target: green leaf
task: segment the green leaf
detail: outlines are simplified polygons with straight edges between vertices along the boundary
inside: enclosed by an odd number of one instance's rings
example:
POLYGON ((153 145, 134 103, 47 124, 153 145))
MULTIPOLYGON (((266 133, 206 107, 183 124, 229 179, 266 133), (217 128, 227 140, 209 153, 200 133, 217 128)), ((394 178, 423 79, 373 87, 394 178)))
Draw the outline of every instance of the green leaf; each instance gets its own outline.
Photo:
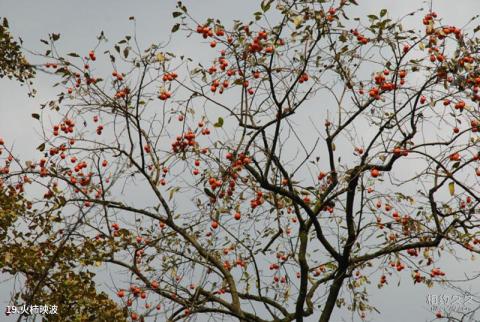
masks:
POLYGON ((382 9, 380 12, 380 17, 384 17, 387 13, 387 9, 382 9))
POLYGON ((80 57, 77 53, 73 52, 72 53, 68 53, 67 55, 73 57, 80 57))
POLYGON ((209 197, 214 198, 216 197, 214 193, 207 188, 204 188, 204 191, 209 197))
POLYGON ((60 34, 58 34, 52 33, 51 37, 53 41, 55 41, 59 39, 60 38, 60 34))
POLYGON ((181 189, 179 187, 176 187, 172 188, 169 192, 169 200, 171 200, 176 192, 177 192, 181 189))
POLYGON ((269 10, 271 6, 272 0, 263 0, 261 4, 261 8, 263 12, 265 12, 269 10))
POLYGON ((176 24, 172 27, 171 32, 174 33, 178 31, 180 27, 180 24, 178 23, 176 24))
POLYGON ((30 116, 32 116, 32 118, 39 120, 40 119, 40 115, 36 113, 34 113, 30 116))
POLYGON ((125 47, 123 51, 123 53, 125 57, 126 58, 127 58, 129 54, 129 51, 128 47, 125 47))
POLYGON ((214 125, 214 127, 219 128, 221 128, 222 127, 224 123, 224 119, 221 117, 219 117, 217 121, 214 125))
POLYGON ((43 143, 37 147, 37 151, 38 149, 41 153, 42 152, 45 150, 45 143, 43 143))
POLYGON ((174 18, 178 17, 182 15, 182 12, 173 12, 172 14, 173 18, 174 18))
POLYGON ((368 15, 367 17, 372 20, 376 20, 379 18, 375 15, 368 15))

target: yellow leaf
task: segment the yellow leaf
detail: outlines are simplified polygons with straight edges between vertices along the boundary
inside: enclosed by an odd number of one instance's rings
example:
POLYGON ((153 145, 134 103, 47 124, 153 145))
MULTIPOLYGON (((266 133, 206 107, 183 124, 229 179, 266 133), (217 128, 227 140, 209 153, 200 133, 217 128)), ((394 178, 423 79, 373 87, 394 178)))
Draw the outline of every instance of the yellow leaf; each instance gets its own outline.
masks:
POLYGON ((454 196, 455 192, 455 184, 454 182, 450 182, 449 185, 449 191, 451 196, 454 196))
POLYGON ((303 20, 303 17, 299 15, 297 17, 296 15, 293 19, 293 22, 296 28, 297 26, 297 28, 302 24, 303 20))
POLYGON ((163 53, 158 53, 156 56, 158 62, 163 63, 165 61, 165 57, 163 53))
POLYGON ((6 254, 5 252, 4 259, 4 260, 6 264, 10 264, 12 260, 13 257, 11 253, 7 252, 6 254))

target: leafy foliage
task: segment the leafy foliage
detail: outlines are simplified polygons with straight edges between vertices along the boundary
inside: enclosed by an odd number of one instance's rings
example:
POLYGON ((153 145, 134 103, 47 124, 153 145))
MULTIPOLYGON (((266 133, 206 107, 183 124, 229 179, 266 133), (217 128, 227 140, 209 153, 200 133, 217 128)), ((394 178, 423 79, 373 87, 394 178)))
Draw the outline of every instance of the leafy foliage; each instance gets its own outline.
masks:
POLYGON ((11 79, 13 78, 20 82, 24 82, 34 77, 35 73, 35 69, 28 62, 23 54, 19 43, 15 41, 9 30, 8 20, 4 17, 1 22, 0 29, 0 78, 7 77, 11 79))

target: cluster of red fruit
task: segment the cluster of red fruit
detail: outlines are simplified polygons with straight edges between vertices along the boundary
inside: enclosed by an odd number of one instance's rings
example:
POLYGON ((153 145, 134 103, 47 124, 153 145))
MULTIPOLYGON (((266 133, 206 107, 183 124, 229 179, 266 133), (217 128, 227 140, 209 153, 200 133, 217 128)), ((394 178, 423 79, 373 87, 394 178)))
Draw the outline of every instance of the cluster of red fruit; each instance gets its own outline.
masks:
POLYGON ((119 235, 119 233, 120 227, 118 223, 113 223, 111 226, 113 230, 113 235, 114 237, 118 237, 119 235))
POLYGON ((170 91, 166 90, 162 90, 158 96, 159 99, 164 101, 170 98, 172 94, 171 93, 170 91))
POLYGON ((404 148, 399 147, 395 147, 393 150, 394 155, 397 156, 408 156, 409 152, 409 150, 404 148))
MULTIPOLYGON (((458 60, 458 64, 462 67, 465 67, 465 64, 470 64, 474 63, 475 59, 471 56, 467 55, 466 56, 461 58, 458 60)), ((475 82, 476 83, 477 83, 476 79, 475 82)))
MULTIPOLYGON (((215 93, 220 85, 220 81, 218 79, 214 79, 212 83, 210 88, 212 93, 215 93)), ((223 83, 223 85, 220 90, 220 94, 222 94, 225 87, 226 89, 229 85, 227 80, 226 79, 223 83)))
POLYGON ((55 182, 52 184, 52 188, 51 190, 50 188, 43 194, 43 198, 45 199, 49 199, 53 198, 54 194, 52 189, 58 186, 58 184, 59 183, 55 182))
POLYGON ((440 51, 438 47, 432 47, 434 48, 429 48, 428 51, 430 55, 429 57, 430 61, 431 62, 433 63, 437 61, 441 63, 445 61, 445 57, 440 51))
POLYGON ((112 73, 112 76, 116 78, 116 81, 122 81, 125 75, 126 74, 120 73, 119 72, 114 70, 112 73))
MULTIPOLYGON (((147 296, 145 291, 144 291, 140 288, 136 286, 132 285, 130 288, 130 291, 133 296, 133 298, 136 298, 140 297, 142 299, 146 299, 147 296)), ((133 321, 135 321, 139 319, 140 318, 138 314, 134 312, 131 312, 130 316, 133 321)), ((125 297, 125 289, 121 289, 117 292, 117 296, 121 298, 125 297)), ((153 289, 158 288, 158 282, 154 281, 153 280, 149 286, 153 289)), ((130 299, 127 299, 126 304, 128 307, 132 306, 133 302, 132 298, 128 298, 130 299)), ((150 304, 146 303, 145 306, 146 310, 152 308, 150 304)), ((157 311, 161 309, 161 305, 159 303, 156 307, 157 311)))
MULTIPOLYGON (((198 34, 199 33, 202 34, 203 38, 206 39, 209 37, 213 37, 214 35, 214 34, 213 30, 209 27, 205 25, 205 26, 198 25, 196 30, 198 34)), ((221 37, 225 35, 225 33, 224 29, 218 26, 216 29, 215 34, 217 37, 221 37)))
POLYGON ((410 234, 411 224, 413 221, 413 219, 408 215, 404 215, 401 219, 402 228, 402 232, 404 235, 408 235, 410 234))
MULTIPOLYGON (((403 217, 397 212, 399 211, 393 211, 392 216, 395 222, 403 224, 402 225, 402 226, 404 234, 408 234, 409 227, 408 226, 410 222, 411 219, 409 215, 404 215, 403 217)), ((396 238, 397 237, 392 235, 390 239, 391 241, 395 241, 396 238)), ((387 211, 387 206, 386 205, 385 209, 388 213, 389 210, 391 210, 391 205, 387 211)))
MULTIPOLYGON (((211 84, 210 88, 211 92, 215 93, 219 87, 219 94, 223 94, 224 90, 228 88, 230 84, 226 79, 222 82, 218 79, 214 79, 211 84)), ((245 89, 249 87, 249 81, 243 78, 244 75, 242 71, 238 69, 238 73, 242 78, 242 79, 236 81, 240 81, 245 89)), ((220 57, 219 60, 221 70, 224 71, 228 65, 228 62, 222 57, 220 57)), ((228 77, 236 76, 237 71, 234 69, 229 69, 226 73, 228 77)), ((208 70, 208 73, 211 75, 215 74, 217 71, 216 65, 212 65, 208 70)), ((260 78, 260 73, 256 70, 253 74, 253 78, 260 78)), ((249 94, 254 94, 254 88, 250 88, 247 90, 249 94)))
MULTIPOLYGON (((86 175, 84 175, 81 171, 89 166, 87 164, 85 161, 83 161, 79 163, 74 167, 74 171, 80 179, 80 185, 85 187, 86 186, 90 184, 93 174, 94 173, 90 172, 86 175)), ((70 177, 70 182, 75 185, 78 182, 76 177, 74 176, 72 171, 70 169, 67 173, 70 177)))
POLYGON ((437 16, 436 12, 430 12, 424 16, 422 23, 426 26, 433 24, 434 20, 434 18, 437 18, 437 16))
POLYGON ((440 276, 445 276, 445 273, 438 268, 433 268, 431 271, 430 275, 433 277, 440 276))
POLYGON ((299 78, 299 80, 298 80, 300 84, 301 84, 308 81, 309 79, 309 75, 306 73, 302 73, 299 78))
MULTIPOLYGON (((96 78, 92 77, 91 78, 89 74, 86 70, 84 74, 85 76, 85 84, 87 85, 96 84, 97 80, 96 78)), ((79 73, 75 73, 73 74, 76 80, 75 82, 75 86, 76 88, 80 87, 81 83, 81 74, 79 73)), ((85 63, 84 67, 87 71, 89 69, 89 65, 85 63)), ((70 95, 72 93, 72 89, 70 87, 68 91, 70 95)))
POLYGON ((357 29, 351 29, 350 32, 356 37, 358 42, 363 45, 369 44, 367 43, 369 42, 368 38, 364 37, 357 29))
POLYGON ((209 180, 210 187, 212 191, 216 190, 217 188, 222 186, 223 182, 222 180, 219 180, 213 177, 212 176, 209 180))
MULTIPOLYGON (((78 88, 80 87, 81 83, 81 77, 79 73, 75 73, 74 75, 75 79, 75 87, 78 88)), ((73 93, 73 88, 71 87, 70 86, 67 90, 68 93, 71 94, 73 93)))
POLYGON ((276 275, 274 275, 274 281, 275 283, 282 282, 280 283, 285 284, 287 279, 286 280, 286 276, 282 276, 280 277, 276 275))
POLYGON ((464 109, 466 105, 464 101, 463 100, 459 100, 454 106, 455 109, 458 110, 463 111, 463 109, 464 109))
POLYGON ((114 96, 115 99, 118 99, 127 97, 130 92, 130 89, 127 87, 124 88, 119 90, 118 90, 114 96))
MULTIPOLYGON (((236 183, 238 176, 237 172, 241 171, 245 165, 250 163, 252 160, 243 153, 239 153, 238 158, 235 159, 234 155, 231 153, 227 153, 226 158, 231 161, 231 166, 230 170, 226 172, 223 179, 227 180, 230 176, 230 178, 226 192, 222 189, 217 196, 221 199, 232 196, 234 192, 236 187, 236 183)), ((222 187, 224 181, 211 177, 209 180, 210 188, 215 191, 217 188, 222 187)), ((241 214, 237 211, 234 215, 235 220, 240 220, 241 214)), ((216 196, 211 196, 211 201, 213 204, 216 200, 216 196)))
POLYGON ((67 146, 65 144, 61 144, 58 148, 54 147, 51 147, 48 152, 51 156, 58 155, 56 154, 60 153, 60 158, 63 160, 67 157, 64 152, 67 150, 67 146))
POLYGON ((266 31, 262 30, 262 31, 258 32, 257 36, 252 39, 251 43, 248 44, 248 49, 247 49, 249 53, 259 53, 263 51, 266 53, 272 53, 274 50, 273 46, 265 43, 268 39, 268 34, 266 31))
POLYGON ((10 171, 10 165, 13 160, 13 155, 12 157, 11 153, 5 161, 5 166, 1 168, 0 169, 0 174, 8 174, 10 171))
POLYGON ((396 211, 395 210, 392 214, 393 219, 397 222, 400 222, 401 218, 398 212, 396 211))
POLYGON ((91 59, 93 61, 97 60, 96 59, 96 58, 95 54, 93 50, 89 51, 89 59, 91 59))
POLYGON ((217 295, 221 295, 227 293, 225 292, 229 292, 229 290, 225 288, 220 288, 220 289, 213 292, 213 294, 217 295))
POLYGON ((391 262, 390 265, 391 267, 395 267, 398 272, 402 271, 405 267, 405 265, 401 262, 399 260, 396 262, 391 262))
POLYGON ((435 19, 438 17, 436 12, 431 12, 427 14, 423 18, 422 22, 426 27, 426 34, 429 35, 434 35, 438 37, 439 39, 443 39, 447 37, 448 35, 453 34, 454 34, 456 39, 460 39, 462 35, 462 31, 458 28, 453 26, 444 26, 440 28, 434 29, 435 19))
POLYGON ((243 169, 244 166, 250 164, 251 162, 251 158, 249 157, 244 153, 243 152, 239 153, 237 157, 235 158, 234 154, 229 152, 230 153, 227 153, 225 157, 230 161, 232 162, 232 167, 235 171, 239 171, 243 169))
POLYGON ((255 198, 250 201, 250 205, 253 210, 264 203, 263 194, 261 191, 258 191, 256 194, 256 198, 255 198))
POLYGON ((46 167, 47 161, 47 159, 43 158, 39 161, 40 173, 40 177, 46 177, 48 175, 48 171, 46 167))
POLYGON ((103 125, 98 125, 96 131, 97 135, 101 135, 104 128, 103 125))
POLYGON ((49 150, 49 155, 52 156, 56 155, 59 153, 62 160, 66 158, 66 156, 64 152, 68 149, 67 148, 65 144, 61 144, 58 148, 56 147, 51 147, 49 150))
MULTIPOLYGON (((383 92, 388 92, 396 89, 396 85, 392 82, 387 82, 385 76, 391 75, 389 70, 385 70, 381 73, 377 73, 374 77, 374 81, 377 86, 373 87, 369 90, 369 96, 377 100, 381 98, 380 94, 383 92)), ((400 86, 405 84, 406 71, 401 69, 398 73, 400 80, 400 86)), ((361 89, 358 93, 362 94, 365 92, 361 89)))
POLYGON ((177 73, 173 72, 169 72, 171 73, 165 73, 162 78, 164 82, 168 81, 172 81, 174 80, 178 77, 177 73))
POLYGON ((44 66, 47 68, 51 68, 55 69, 59 66, 55 63, 46 63, 44 66))
POLYGON ((380 284, 382 285, 386 283, 387 281, 387 279, 385 275, 382 275, 380 279, 380 284))
POLYGON ((199 144, 197 143, 196 139, 195 141, 196 135, 193 131, 189 131, 180 136, 177 136, 175 141, 171 144, 172 149, 174 153, 185 152, 188 148, 189 147, 193 147, 199 144))
MULTIPOLYGON (((388 212, 392 209, 392 206, 390 204, 386 203, 384 207, 385 211, 388 212)), ((381 200, 378 200, 376 206, 377 208, 381 208, 382 207, 382 203, 381 200)))
POLYGON ((220 52, 220 56, 218 60, 219 65, 221 70, 224 71, 225 71, 229 64, 226 58, 225 59, 225 54, 226 54, 225 50, 223 50, 220 52))
POLYGON ((414 257, 418 256, 418 251, 415 249, 413 248, 411 248, 407 250, 407 254, 411 255, 409 256, 414 256, 414 257))
MULTIPOLYGON (((274 46, 267 46, 262 42, 268 39, 268 33, 265 31, 260 31, 248 46, 246 56, 248 52, 256 52, 264 50, 267 53, 272 53, 274 46)), ((226 52, 224 49, 220 51, 220 57, 218 58, 218 62, 220 70, 225 71, 228 77, 236 76, 237 71, 234 69, 227 70, 229 63, 225 57, 226 52)), ((229 80, 223 80, 223 83, 219 78, 212 80, 210 88, 213 93, 217 92, 221 95, 229 86, 229 80)), ((243 84, 249 94, 252 95, 256 92, 253 88, 248 88, 249 82, 245 77, 242 70, 238 70, 238 74, 240 75, 241 79, 235 81, 243 84)), ((198 26, 197 32, 202 33, 204 37, 213 36, 213 32, 208 26, 198 26)), ((207 71, 211 76, 217 72, 217 66, 214 63, 207 71)), ((216 36, 220 37, 225 34, 222 28, 217 28, 216 36)), ((248 26, 244 26, 243 30, 248 36, 252 36, 248 26)), ((253 71, 253 78, 259 78, 261 74, 257 71, 253 71)), ((215 40, 210 43, 211 48, 216 47, 217 42, 215 40)), ((227 42, 232 44, 233 40, 232 37, 227 37, 227 42)))
POLYGON ((454 26, 445 26, 441 29, 441 33, 439 30, 438 34, 438 38, 441 39, 442 39, 450 34, 452 34, 453 33, 458 40, 460 38, 462 33, 461 29, 458 28, 454 26), (443 36, 442 34, 443 32, 443 36))
POLYGON ((87 73, 86 79, 85 77, 85 81, 86 85, 96 84, 97 80, 96 78, 92 77, 90 77, 87 73))
POLYGON ((54 136, 58 136, 59 134, 59 130, 60 130, 66 134, 71 133, 75 132, 74 131, 75 124, 73 120, 69 119, 67 119, 61 123, 59 124, 61 125, 54 125, 53 130, 53 134, 54 136))
POLYGON ((320 265, 320 266, 314 269, 313 271, 313 275, 316 277, 320 276, 321 274, 321 273, 325 272, 325 267, 324 265, 320 265))
POLYGON ((385 76, 389 76, 390 75, 390 71, 387 69, 386 68, 383 72, 376 75, 375 75, 374 79, 375 83, 376 84, 380 86, 381 90, 386 91, 390 91, 396 88, 395 84, 391 82, 387 82, 385 76))
POLYGON ((326 20, 330 22, 334 21, 336 17, 336 12, 337 12, 336 8, 333 8, 333 7, 329 9, 328 12, 327 17, 326 15, 326 20))

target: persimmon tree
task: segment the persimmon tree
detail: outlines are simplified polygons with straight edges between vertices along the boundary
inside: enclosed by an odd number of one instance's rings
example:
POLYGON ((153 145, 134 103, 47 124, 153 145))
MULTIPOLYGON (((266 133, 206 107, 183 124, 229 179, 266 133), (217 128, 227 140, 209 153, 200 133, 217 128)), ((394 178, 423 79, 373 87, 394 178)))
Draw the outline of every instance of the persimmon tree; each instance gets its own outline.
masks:
MULTIPOLYGON (((23 287, 21 292, 16 292, 11 300, 18 305, 20 296, 27 291, 34 294, 34 305, 54 305, 60 308, 57 315, 51 316, 50 320, 64 321, 69 320, 83 321, 92 319, 121 321, 125 319, 122 309, 103 292, 97 292, 93 278, 94 274, 72 270, 72 263, 78 263, 78 254, 87 253, 88 248, 95 247, 90 243, 78 244, 70 242, 69 238, 75 230, 75 224, 65 233, 59 231, 52 233, 55 224, 63 219, 50 207, 44 207, 41 211, 33 208, 33 203, 27 199, 24 193, 23 184, 29 182, 27 175, 23 179, 23 183, 12 185, 2 177, 9 173, 9 168, 14 159, 6 145, 4 139, 0 137, 0 156, 6 155, 1 171, 0 186, 0 266, 2 273, 19 276, 23 287), (58 233, 62 234, 62 240, 56 239, 58 233), (55 272, 51 271, 55 266, 55 272)), ((35 95, 36 91, 32 86, 37 67, 30 64, 23 53, 20 45, 9 32, 8 20, 4 17, 0 29, 0 78, 7 78, 29 86, 29 96, 35 95)))
MULTIPOLYGON (((374 287, 384 288, 391 280, 408 279, 416 288, 448 280, 448 272, 442 267, 441 254, 448 251, 466 259, 479 251, 478 225, 479 181, 480 176, 478 87, 480 83, 477 29, 449 25, 432 11, 411 13, 424 27, 420 32, 406 28, 403 18, 392 17, 386 10, 365 17, 353 18, 356 1, 264 0, 251 21, 224 22, 215 18, 199 22, 181 1, 173 15, 178 21, 171 30, 175 37, 188 37, 192 47, 210 54, 212 59, 203 62, 185 53, 172 53, 161 43, 141 48, 135 35, 126 37, 108 49, 102 32, 97 45, 83 53, 60 54, 55 45, 61 36, 52 33, 46 43, 45 67, 58 76, 59 96, 43 105, 34 118, 40 121, 43 135, 38 159, 24 162, 2 141, 6 162, 2 169, 2 181, 7 190, 29 192, 30 235, 24 234, 21 226, 11 224, 8 232, 42 255, 33 276, 11 258, 3 263, 11 273, 30 276, 16 300, 32 304, 38 295, 60 301, 66 289, 47 281, 60 278, 82 286, 103 265, 117 273, 111 286, 118 308, 107 298, 98 299, 112 308, 110 318, 141 320, 157 317, 169 321, 213 318, 244 321, 302 321, 308 317, 330 322, 337 306, 349 309, 363 319, 376 306, 367 300, 374 287)), ((82 308, 82 297, 96 291, 89 288, 68 305, 82 308)), ((77 315, 65 312, 64 321, 77 315)))

